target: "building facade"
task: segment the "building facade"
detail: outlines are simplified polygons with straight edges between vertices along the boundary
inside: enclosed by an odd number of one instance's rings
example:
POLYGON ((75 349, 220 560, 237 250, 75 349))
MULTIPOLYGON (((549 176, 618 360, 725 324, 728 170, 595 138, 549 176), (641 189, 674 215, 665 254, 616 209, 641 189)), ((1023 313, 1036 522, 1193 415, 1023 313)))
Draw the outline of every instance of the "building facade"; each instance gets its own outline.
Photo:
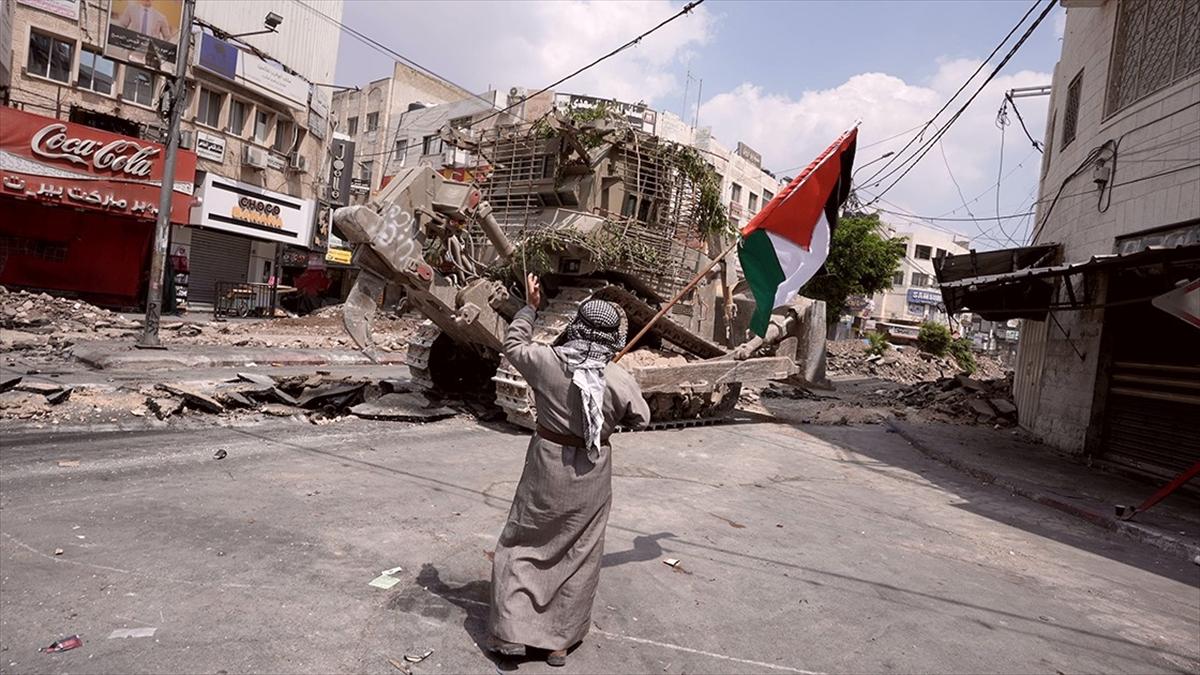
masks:
POLYGON ((395 132, 399 127, 400 116, 409 111, 465 99, 471 97, 470 92, 396 61, 391 77, 374 81, 360 87, 360 91, 340 91, 334 94, 332 116, 336 130, 351 140, 356 148, 352 171, 352 192, 357 201, 363 201, 381 186, 389 162, 394 160, 399 147, 407 147, 398 143, 395 132))
POLYGON ((969 243, 964 236, 950 233, 941 229, 911 223, 900 226, 889 226, 887 237, 903 240, 903 256, 899 268, 894 274, 892 288, 873 296, 859 312, 864 329, 882 332, 897 340, 915 340, 920 324, 929 321, 944 324, 951 324, 938 288, 935 264, 948 255, 957 255, 969 252, 969 243))
POLYGON ((1189 0, 1062 0, 1067 12, 1061 57, 1055 69, 1032 255, 1045 261, 976 288, 1010 307, 1042 310, 1023 321, 1014 389, 1021 424, 1057 448, 1159 476, 1171 475, 1200 459, 1200 390, 1200 331, 1151 302, 1186 280, 1200 278, 1200 4, 1189 0))
MULTIPOLYGON (((13 8, 11 106, 32 114, 155 143, 166 141, 163 93, 172 77, 179 33, 191 36, 191 44, 180 146, 196 156, 192 207, 187 217, 173 222, 169 253, 175 291, 180 302, 214 303, 218 283, 276 283, 286 281, 282 263, 288 259, 297 275, 310 248, 323 246, 317 224, 322 165, 328 142, 329 90, 314 85, 331 80, 336 61, 342 0, 256 0, 236 3, 198 0, 192 26, 180 26, 182 3, 158 3, 138 21, 141 4, 122 0, 18 0, 13 8), (268 12, 282 19, 274 33, 237 39, 237 33, 261 29, 268 12), (334 47, 318 52, 309 48, 314 41, 334 47), (335 21, 320 20, 313 12, 320 12, 335 21)), ((58 275, 69 279, 72 270, 63 266, 58 275)))

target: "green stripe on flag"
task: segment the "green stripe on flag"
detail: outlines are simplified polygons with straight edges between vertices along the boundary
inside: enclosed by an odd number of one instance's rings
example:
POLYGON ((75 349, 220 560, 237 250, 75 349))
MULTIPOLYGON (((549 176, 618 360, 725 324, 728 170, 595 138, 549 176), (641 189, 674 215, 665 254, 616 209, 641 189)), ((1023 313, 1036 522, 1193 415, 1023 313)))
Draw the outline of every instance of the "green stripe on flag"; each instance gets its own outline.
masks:
POLYGON ((765 230, 757 229, 744 238, 739 249, 739 258, 747 281, 755 298, 755 310, 750 323, 752 331, 760 336, 764 336, 769 323, 778 286, 784 281, 785 275, 780 265, 773 245, 765 230))

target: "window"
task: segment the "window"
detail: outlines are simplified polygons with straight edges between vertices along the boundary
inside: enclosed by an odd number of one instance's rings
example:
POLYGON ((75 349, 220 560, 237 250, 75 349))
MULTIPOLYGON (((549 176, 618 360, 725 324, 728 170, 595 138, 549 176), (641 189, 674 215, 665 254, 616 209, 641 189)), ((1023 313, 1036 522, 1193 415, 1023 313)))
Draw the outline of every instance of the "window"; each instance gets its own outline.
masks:
POLYGON ((366 132, 372 132, 377 131, 379 124, 379 112, 372 112, 367 114, 366 123, 366 132))
POLYGON ((360 179, 369 182, 372 180, 373 168, 373 161, 371 160, 360 162, 360 167, 361 171, 360 175, 360 179))
POLYGON ((257 110, 255 116, 253 139, 259 143, 264 144, 268 141, 271 128, 272 119, 273 115, 269 111, 257 110))
POLYGON ((297 139, 296 133, 297 127, 293 121, 280 119, 276 124, 275 129, 275 137, 273 148, 276 151, 283 154, 288 154, 294 149, 297 139))
POLYGON ((395 161, 402 165, 406 162, 408 147, 409 143, 407 139, 397 139, 395 144, 394 155, 395 161))
POLYGON ((1066 107, 1064 113, 1061 147, 1065 148, 1075 139, 1077 127, 1083 70, 1081 70, 1071 82, 1068 87, 1066 107))
POLYGON ((897 271, 893 274, 892 283, 893 286, 903 286, 904 280, 904 271, 897 271))
POLYGON ((911 286, 919 288, 929 287, 930 283, 930 276, 924 273, 918 272, 913 272, 911 279, 911 286))
POLYGON ((892 245, 894 246, 897 253, 901 258, 907 256, 907 240, 903 239, 892 239, 892 245))
POLYGON ((932 250, 930 246, 920 245, 915 245, 914 257, 919 260, 929 260, 932 256, 932 250))
POLYGON ((753 193, 749 194, 749 210, 751 214, 757 213, 758 209, 758 195, 753 193))
POLYGON ((153 105, 156 76, 150 71, 137 67, 131 64, 125 64, 124 69, 125 73, 122 94, 123 99, 146 106, 153 105))
POLYGON ((31 32, 30 37, 27 65, 27 71, 32 74, 69 84, 73 61, 74 43, 36 32, 31 32))
POLYGON ((471 124, 471 116, 469 115, 451 119, 448 124, 453 129, 465 130, 469 128, 471 124))
POLYGON ((226 131, 239 137, 243 135, 247 118, 250 110, 250 105, 243 101, 231 98, 230 105, 228 123, 227 121, 226 131))
POLYGON ((347 122, 347 134, 351 136, 356 136, 358 129, 358 117, 350 117, 347 122))
POLYGON ((1200 8, 1194 0, 1157 0, 1153 2, 1123 0, 1120 4, 1113 40, 1105 107, 1106 117, 1151 94, 1200 71, 1200 8))
POLYGON ((935 255, 935 259, 939 259, 943 258, 947 256, 947 251, 939 248, 940 249, 936 249, 935 255))
POLYGON ((770 202, 774 198, 774 194, 771 191, 763 190, 762 201, 764 206, 770 202))
POLYGON ((214 128, 219 128, 220 124, 220 117, 224 99, 224 95, 201 86, 199 93, 199 99, 196 117, 197 122, 206 126, 214 128))
POLYGON ((81 52, 76 86, 83 89, 106 95, 112 95, 116 64, 113 61, 91 50, 85 49, 81 52))
POLYGON ((442 142, 439 135, 428 135, 423 138, 422 145, 422 155, 426 155, 441 154, 442 150, 442 142))
POLYGON ((736 183, 731 183, 731 201, 740 203, 741 199, 742 191, 742 186, 736 183))

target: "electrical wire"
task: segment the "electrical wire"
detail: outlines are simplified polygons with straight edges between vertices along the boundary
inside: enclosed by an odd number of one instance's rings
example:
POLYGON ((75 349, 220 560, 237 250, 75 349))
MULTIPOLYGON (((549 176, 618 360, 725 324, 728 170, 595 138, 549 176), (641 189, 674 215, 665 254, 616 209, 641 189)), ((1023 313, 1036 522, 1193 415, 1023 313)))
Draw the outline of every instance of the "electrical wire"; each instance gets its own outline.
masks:
MULTIPOLYGON (((921 138, 925 132, 936 120, 969 85, 987 64, 1012 37, 1036 8, 1040 0, 1034 0, 1033 4, 986 58, 982 61, 975 71, 967 78, 959 88, 930 119, 921 126, 921 131, 900 149, 894 157, 887 162, 866 180, 863 184, 870 184, 879 176, 890 167, 893 162, 898 161, 905 151, 921 138)), ((1054 2, 1050 0, 1050 5, 1053 6, 1054 2)))
POLYGON ((1020 112, 1011 93, 1006 95, 1008 103, 1012 105, 1013 110, 1017 117, 1021 127, 1031 144, 1039 153, 1044 152, 1043 144, 1032 137, 1020 112))
POLYGON ((885 174, 874 184, 877 185, 898 172, 901 173, 888 186, 881 191, 880 195, 885 194, 892 189, 927 155, 933 144, 945 134, 961 116, 975 99, 1026 42, 1033 32, 1046 18, 1056 5, 1055 0, 1048 0, 1042 12, 1026 30, 1000 62, 987 77, 975 92, 935 135, 918 150, 916 154, 902 162, 900 166, 885 174))

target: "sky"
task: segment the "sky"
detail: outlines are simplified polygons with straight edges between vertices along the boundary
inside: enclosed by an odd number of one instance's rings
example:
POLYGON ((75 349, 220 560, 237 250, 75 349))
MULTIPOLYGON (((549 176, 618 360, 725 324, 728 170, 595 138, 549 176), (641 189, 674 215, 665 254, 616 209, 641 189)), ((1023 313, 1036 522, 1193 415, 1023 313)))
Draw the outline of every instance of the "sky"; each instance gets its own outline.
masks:
MULTIPOLYGON (((762 154, 764 165, 779 175, 793 175, 857 120, 861 120, 856 178, 865 192, 882 190, 866 180, 888 160, 865 166, 888 151, 899 151, 975 70, 1032 5, 1034 0, 770 2, 709 0, 631 48, 556 88, 560 91, 636 101, 692 119, 699 102, 699 119, 726 148, 743 141, 762 154)), ((442 76, 472 91, 518 86, 539 89, 609 51, 680 10, 684 3, 667 0, 545 0, 533 2, 346 0, 343 22, 442 76)), ((1028 211, 1035 196, 1040 159, 1010 110, 1004 132, 995 123, 1006 89, 1050 84, 1064 26, 1064 10, 1057 7, 926 157, 875 206, 921 216, 980 218, 1028 211)), ((338 84, 359 85, 390 75, 391 59, 344 31, 339 45, 338 84)), ((1029 219, 1001 223, 936 221, 937 226, 959 231, 981 250, 1021 244, 1029 219)), ((1048 96, 1016 101, 1032 136, 1041 142, 1044 134, 1048 96)), ((975 81, 979 83, 1008 49, 1007 45, 975 81)), ((884 213, 885 220, 902 227, 908 218, 884 213)))

